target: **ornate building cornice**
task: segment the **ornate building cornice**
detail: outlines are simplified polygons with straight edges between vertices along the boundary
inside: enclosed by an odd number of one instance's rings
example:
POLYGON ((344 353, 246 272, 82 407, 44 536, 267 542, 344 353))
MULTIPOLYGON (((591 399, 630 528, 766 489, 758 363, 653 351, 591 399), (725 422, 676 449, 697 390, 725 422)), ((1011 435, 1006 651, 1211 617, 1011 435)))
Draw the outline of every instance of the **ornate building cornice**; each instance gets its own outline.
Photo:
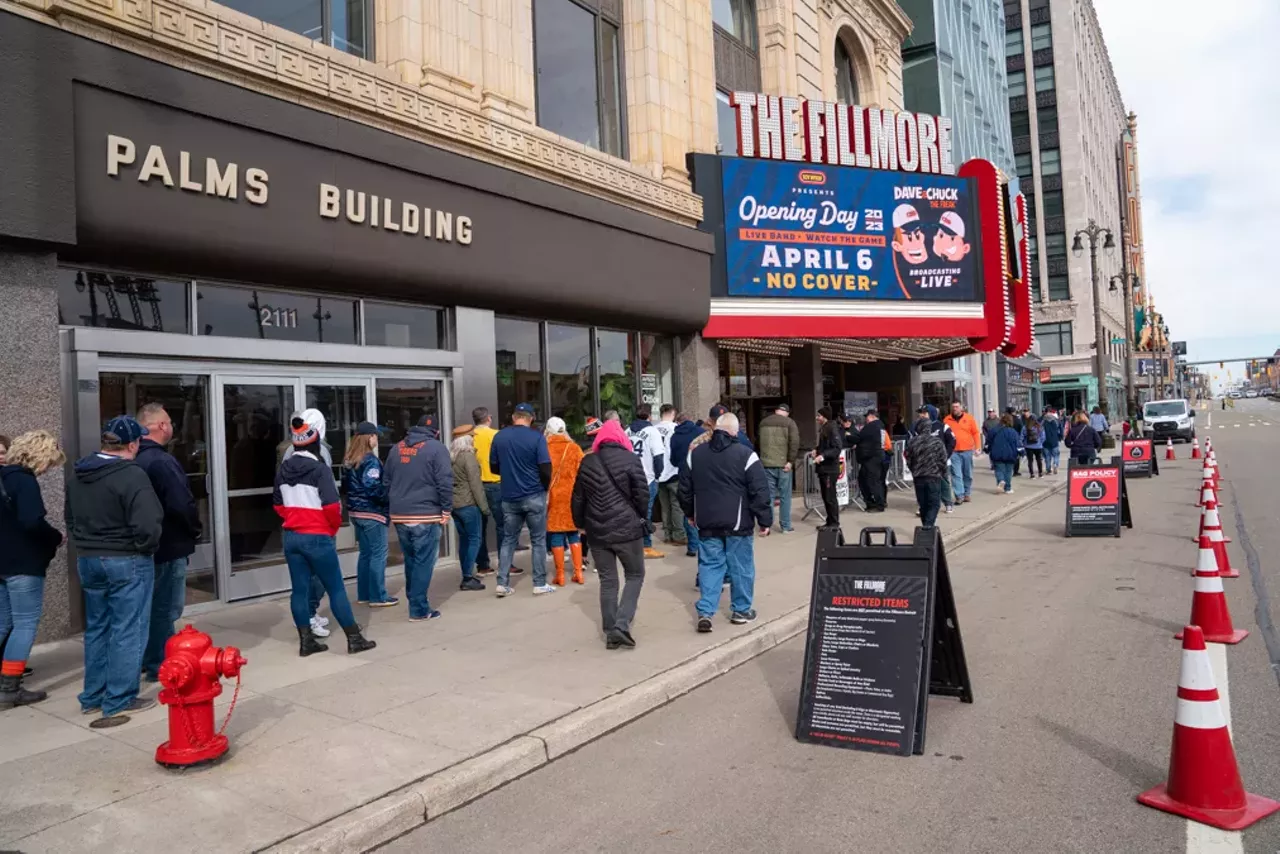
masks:
POLYGON ((152 59, 479 159, 690 226, 702 220, 702 198, 652 178, 641 168, 528 125, 519 126, 462 105, 431 97, 400 81, 394 72, 213 3, 195 5, 176 0, 0 0, 0 7, 152 59))

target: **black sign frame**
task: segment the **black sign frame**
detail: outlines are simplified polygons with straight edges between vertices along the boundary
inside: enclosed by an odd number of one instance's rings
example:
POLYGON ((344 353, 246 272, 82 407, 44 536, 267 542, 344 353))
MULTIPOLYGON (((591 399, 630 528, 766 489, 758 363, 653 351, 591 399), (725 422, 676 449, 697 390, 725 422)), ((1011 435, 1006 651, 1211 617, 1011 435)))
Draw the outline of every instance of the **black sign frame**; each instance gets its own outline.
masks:
POLYGON ((1107 536, 1120 537, 1123 528, 1133 528, 1133 522, 1127 487, 1127 480, 1124 465, 1120 456, 1112 456, 1110 463, 1098 463, 1087 465, 1078 464, 1074 459, 1068 461, 1068 480, 1066 494, 1065 519, 1065 536, 1069 538, 1080 536, 1107 536), (1120 497, 1116 510, 1113 524, 1109 522, 1105 524, 1074 519, 1073 509, 1078 505, 1072 505, 1072 490, 1071 471, 1084 468, 1091 469, 1115 469, 1117 473, 1120 497))
MULTIPOLYGON (((967 704, 974 701, 943 544, 937 528, 917 528, 913 544, 898 546, 893 528, 864 528, 856 545, 845 545, 841 531, 823 528, 819 533, 811 591, 810 612, 795 736, 801 742, 902 755, 920 755, 924 752, 929 694, 954 697, 967 704), (827 653, 823 643, 840 629, 828 629, 828 610, 838 600, 873 599, 888 603, 893 593, 905 593, 912 604, 899 611, 876 611, 876 615, 898 613, 902 619, 858 623, 858 637, 874 633, 889 641, 900 640, 909 627, 912 642, 859 647, 846 644, 827 653), (848 714, 845 735, 814 730, 834 727, 814 723, 819 677, 824 655, 843 672, 850 672, 879 691, 898 689, 888 700, 896 705, 891 709, 875 709, 875 699, 885 699, 884 693, 861 695, 867 706, 836 701, 829 704, 848 714), (877 712, 902 722, 898 742, 861 735, 883 719, 873 715, 877 712), (847 597, 834 594, 866 588, 866 595, 847 597), (860 667, 852 668, 847 661, 851 651, 860 667), (861 676, 879 669, 880 679, 861 676), (883 537, 880 545, 872 545, 872 536, 883 537), (874 720, 858 716, 869 709, 874 720)), ((827 687, 822 691, 847 697, 854 693, 827 687)), ((852 612, 844 621, 857 621, 852 612)))
POLYGON ((1148 478, 1159 473, 1155 461, 1155 445, 1153 439, 1121 439, 1121 458, 1123 462, 1123 473, 1125 477, 1148 478), (1127 446, 1131 443, 1141 443, 1146 442, 1148 446, 1148 455, 1146 459, 1138 460, 1130 459, 1127 446))

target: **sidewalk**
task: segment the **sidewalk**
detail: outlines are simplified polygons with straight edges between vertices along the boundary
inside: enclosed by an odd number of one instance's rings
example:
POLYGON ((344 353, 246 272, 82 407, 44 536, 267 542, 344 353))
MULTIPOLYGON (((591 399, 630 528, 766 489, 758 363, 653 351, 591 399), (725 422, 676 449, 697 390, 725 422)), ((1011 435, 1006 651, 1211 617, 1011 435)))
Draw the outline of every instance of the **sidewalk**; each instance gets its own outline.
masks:
MULTIPOLYGON (((528 572, 518 579, 516 596, 497 601, 491 579, 484 593, 459 593, 456 566, 437 570, 431 601, 445 616, 429 623, 409 624, 404 607, 357 612, 378 649, 348 657, 335 626, 330 652, 300 659, 286 598, 228 607, 191 620, 220 646, 239 646, 249 661, 230 726, 231 755, 212 767, 175 774, 154 764, 154 750, 167 739, 167 709, 159 706, 110 731, 91 731, 75 700, 82 680, 82 647, 77 639, 44 646, 31 656, 37 672, 29 685, 51 692, 41 705, 0 712, 0 848, 26 852, 199 850, 204 854, 261 850, 363 851, 458 805, 593 739, 802 631, 811 575, 815 517, 788 534, 757 540, 756 625, 731 626, 725 610, 709 636, 694 633, 694 560, 675 547, 666 560, 650 561, 636 624, 636 650, 606 652, 599 634, 598 589, 593 575, 548 597, 531 597, 528 572)), ((1066 476, 1019 480, 1013 496, 997 495, 990 474, 980 462, 973 502, 938 520, 951 549, 1013 513, 1062 489, 1066 476)), ((846 538, 868 525, 897 527, 900 538, 916 525, 913 494, 891 490, 887 513, 870 515, 848 510, 843 517, 846 538)), ((216 712, 220 723, 232 698, 234 683, 227 683, 216 712)))

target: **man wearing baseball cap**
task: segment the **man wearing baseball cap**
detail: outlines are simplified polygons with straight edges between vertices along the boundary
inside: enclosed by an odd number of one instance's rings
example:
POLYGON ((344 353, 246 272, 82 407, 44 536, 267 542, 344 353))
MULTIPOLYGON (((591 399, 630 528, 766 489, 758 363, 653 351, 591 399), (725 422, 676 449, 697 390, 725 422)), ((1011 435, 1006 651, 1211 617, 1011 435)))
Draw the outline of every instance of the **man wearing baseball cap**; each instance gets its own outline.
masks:
POLYGON ((490 469, 501 478, 501 501, 503 518, 496 593, 500 599, 515 593, 510 584, 510 570, 521 530, 525 525, 529 528, 534 595, 550 594, 557 589, 547 583, 546 558, 547 491, 551 483, 552 469, 548 444, 542 432, 531 427, 535 413, 532 404, 520 403, 515 408, 510 426, 504 428, 494 437, 490 452, 490 469))
POLYGON ((79 697, 82 714, 102 713, 89 726, 96 729, 112 727, 129 721, 128 713, 140 712, 155 705, 155 698, 138 698, 143 653, 149 630, 151 603, 155 580, 153 556, 160 542, 164 511, 146 472, 134 462, 142 439, 149 431, 128 415, 110 419, 103 428, 100 450, 75 462, 73 479, 67 485, 67 519, 69 535, 77 551, 77 569, 83 591, 86 623, 84 642, 84 688, 79 697))

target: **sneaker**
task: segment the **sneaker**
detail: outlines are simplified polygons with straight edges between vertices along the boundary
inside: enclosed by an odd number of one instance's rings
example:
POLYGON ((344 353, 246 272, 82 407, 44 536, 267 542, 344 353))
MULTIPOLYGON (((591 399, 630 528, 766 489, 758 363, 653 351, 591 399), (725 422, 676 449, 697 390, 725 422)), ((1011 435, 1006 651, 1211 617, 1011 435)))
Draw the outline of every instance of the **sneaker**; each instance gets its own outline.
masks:
POLYGON ((463 591, 477 591, 485 589, 485 584, 477 578, 473 576, 462 581, 459 589, 463 591))
POLYGON ((157 702, 155 698, 147 698, 137 697, 127 706, 115 715, 100 717, 89 724, 90 728, 97 729, 111 728, 127 723, 130 719, 129 715, 147 710, 155 706, 157 702))
POLYGON ((712 630, 712 621, 710 617, 699 617, 697 624, 697 633, 710 633, 712 630))
POLYGON ((330 630, 324 627, 328 620, 322 617, 316 616, 311 618, 310 625, 312 632, 315 636, 323 638, 330 636, 330 630))
POLYGON ((960 503, 970 503, 971 501, 971 497, 970 495, 966 495, 962 498, 960 503))
POLYGON ((361 600, 357 599, 355 604, 360 605, 367 605, 369 604, 369 600, 361 600))
POLYGON ((437 610, 431 610, 425 615, 416 617, 412 616, 408 617, 410 622, 423 622, 439 618, 443 615, 437 610))
POLYGON ((504 598, 515 593, 514 587, 498 585, 496 588, 496 596, 499 598, 504 598))
POLYGON ((954 506, 950 505, 944 507, 944 513, 950 514, 954 512, 954 506))
POLYGON ((513 565, 509 569, 509 575, 521 575, 526 571, 521 568, 513 565))
POLYGON ((665 556, 663 552, 652 547, 644 547, 644 557, 648 559, 660 559, 665 556))
POLYGON ((329 619, 320 615, 317 615, 312 618, 321 627, 327 627, 330 623, 329 619))
POLYGON ((376 602, 369 602, 369 607, 374 608, 392 607, 398 605, 399 601, 397 597, 388 596, 386 599, 376 602))
POLYGON ((475 571, 475 576, 487 576, 492 575, 496 572, 490 567, 482 567, 484 568, 477 567, 475 571))
POLYGON ((556 591, 555 586, 545 584, 540 586, 534 586, 532 590, 534 596, 552 594, 556 591))
POLYGON ((1005 494, 1011 494, 1015 491, 1011 485, 1006 489, 1004 490, 1005 494))
POLYGON ((691 550, 687 550, 685 554, 686 557, 691 557, 695 558, 698 557, 698 552, 691 550))
POLYGON ((87 715, 98 714, 102 711, 100 706, 92 706, 90 707, 81 707, 81 715, 87 715))
POLYGON ((779 529, 781 533, 785 534, 789 534, 794 533, 794 527, 789 527, 787 528, 783 528, 779 529))
POLYGON ((756 620, 757 615, 754 609, 743 612, 733 612, 730 618, 730 622, 734 624, 747 624, 756 620))

